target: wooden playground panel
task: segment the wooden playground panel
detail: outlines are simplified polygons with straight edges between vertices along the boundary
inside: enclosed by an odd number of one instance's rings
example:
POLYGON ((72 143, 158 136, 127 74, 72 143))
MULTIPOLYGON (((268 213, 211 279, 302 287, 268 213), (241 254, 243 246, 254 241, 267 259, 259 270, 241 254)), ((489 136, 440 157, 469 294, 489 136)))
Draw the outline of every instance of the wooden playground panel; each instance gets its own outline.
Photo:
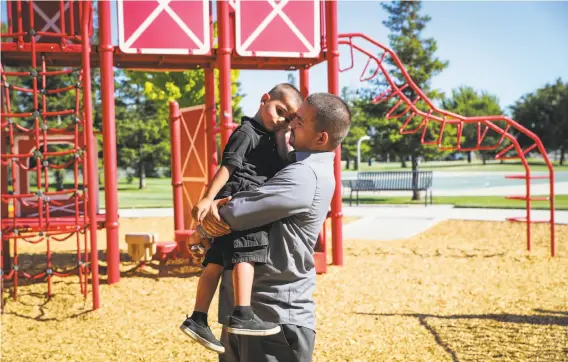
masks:
MULTIPOLYGON (((394 241, 345 240, 345 266, 328 268, 328 273, 318 276, 315 298, 317 302, 317 334, 314 361, 473 361, 484 360, 517 361, 531 360, 564 361, 568 346, 568 279, 568 250, 565 243, 559 243, 557 256, 551 259, 548 252, 548 225, 535 225, 534 248, 530 254, 524 251, 524 226, 516 223, 496 222, 445 221, 408 240, 394 241)), ((104 282, 105 274, 101 275, 101 309, 92 312, 90 296, 85 301, 76 290, 78 286, 76 278, 57 279, 54 285, 54 296, 49 302, 44 298, 45 283, 21 286, 19 301, 12 301, 5 290, 6 307, 2 320, 2 356, 9 361, 59 360, 96 361, 217 361, 216 355, 196 345, 179 332, 178 325, 191 309, 200 269, 182 260, 170 261, 160 270, 155 263, 146 269, 126 272, 134 266, 123 253, 121 267, 124 273, 120 284, 109 286, 104 282), (16 348, 24 340, 27 348, 16 348)), ((122 228, 137 227, 139 222, 161 224, 161 219, 122 220, 122 228)), ((558 240, 568 240, 568 225, 557 225, 558 240)), ((215 298, 211 311, 212 322, 218 306, 215 298)), ((219 324, 212 323, 215 335, 220 333, 219 324)), ((65 254, 60 252, 58 262, 66 262, 65 254)))

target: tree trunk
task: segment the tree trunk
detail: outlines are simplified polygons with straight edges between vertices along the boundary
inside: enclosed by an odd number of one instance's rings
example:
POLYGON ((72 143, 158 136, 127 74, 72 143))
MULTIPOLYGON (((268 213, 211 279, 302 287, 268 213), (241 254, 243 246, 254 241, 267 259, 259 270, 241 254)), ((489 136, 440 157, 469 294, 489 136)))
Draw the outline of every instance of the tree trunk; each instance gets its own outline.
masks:
POLYGON ((417 190, 418 184, 418 158, 416 154, 412 152, 411 156, 412 170, 413 175, 412 180, 413 191, 412 200, 420 200, 420 191, 417 190))
POLYGON ((486 155, 485 153, 481 153, 482 161, 483 165, 486 165, 486 155))
POLYGON ((142 160, 139 163, 139 168, 138 172, 139 180, 139 189, 144 189, 146 186, 146 179, 144 163, 142 160))
POLYGON ((58 168, 55 172, 56 186, 56 190, 58 191, 62 191, 64 188, 64 180, 63 171, 59 169, 58 168))
POLYGON ((471 152, 467 152, 467 159, 469 165, 472 161, 471 152))
POLYGON ((349 170, 350 166, 350 160, 351 162, 350 158, 347 158, 346 161, 346 170, 349 170))
POLYGON ((565 159, 565 150, 566 149, 562 148, 560 150, 560 166, 563 166, 565 159))
POLYGON ((407 168, 406 160, 405 156, 401 155, 399 155, 401 160, 401 167, 403 168, 407 168))

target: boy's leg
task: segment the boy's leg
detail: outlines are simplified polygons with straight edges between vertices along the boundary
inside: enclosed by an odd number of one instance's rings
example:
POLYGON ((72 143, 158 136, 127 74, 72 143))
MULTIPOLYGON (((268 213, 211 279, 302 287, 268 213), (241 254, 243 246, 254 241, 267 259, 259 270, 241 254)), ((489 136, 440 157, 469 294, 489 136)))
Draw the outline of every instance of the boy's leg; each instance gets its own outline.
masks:
POLYGON ((199 279, 196 296, 194 312, 191 317, 187 317, 180 327, 183 332, 195 341, 212 350, 219 353, 224 353, 224 346, 216 339, 208 325, 207 314, 213 297, 217 288, 223 269, 223 256, 219 247, 212 247, 207 253, 204 262, 205 269, 199 279))
POLYGON ((197 288, 196 297, 194 308, 194 311, 201 312, 207 314, 212 300, 217 289, 220 278, 224 269, 222 265, 212 263, 208 263, 199 279, 197 288))
POLYGON ((254 264, 250 262, 242 262, 234 265, 232 275, 233 279, 234 299, 235 306, 251 306, 251 299, 252 287, 254 276, 254 264))

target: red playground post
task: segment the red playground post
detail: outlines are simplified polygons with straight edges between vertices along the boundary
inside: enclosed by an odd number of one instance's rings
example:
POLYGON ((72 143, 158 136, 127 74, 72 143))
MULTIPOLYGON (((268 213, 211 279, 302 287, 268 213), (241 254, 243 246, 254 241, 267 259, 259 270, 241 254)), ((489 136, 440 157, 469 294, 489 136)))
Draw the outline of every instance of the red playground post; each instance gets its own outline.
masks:
POLYGON ((119 229, 118 212, 118 180, 115 172, 106 172, 106 170, 117 170, 116 132, 114 102, 114 85, 113 52, 111 28, 110 7, 111 3, 107 1, 98 2, 100 45, 99 43, 101 78, 101 87, 103 130, 104 163, 106 218, 105 223, 107 242, 108 274, 108 284, 114 284, 120 280, 119 262, 120 258, 120 251, 118 247, 118 233, 119 229))
MULTIPOLYGON (((339 95, 339 60, 337 22, 337 0, 325 1, 326 10, 327 42, 328 80, 328 91, 332 94, 339 95)), ((342 211, 341 178, 341 146, 336 148, 334 163, 334 171, 336 182, 336 186, 332 201, 331 210, 332 232, 332 256, 333 264, 343 266, 342 227, 342 219, 343 215, 342 211)))

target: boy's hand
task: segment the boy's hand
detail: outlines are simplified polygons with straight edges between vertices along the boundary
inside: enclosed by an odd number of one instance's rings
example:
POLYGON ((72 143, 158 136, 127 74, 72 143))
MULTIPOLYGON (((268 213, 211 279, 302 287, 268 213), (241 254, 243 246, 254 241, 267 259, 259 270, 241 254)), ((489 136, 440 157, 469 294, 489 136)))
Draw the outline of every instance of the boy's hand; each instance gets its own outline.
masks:
POLYGON ((205 218, 210 209, 213 202, 213 200, 207 198, 203 198, 193 207, 192 211, 192 215, 193 219, 197 221, 197 223, 201 223, 205 218))
POLYGON ((216 200, 212 203, 210 212, 206 216, 202 224, 203 229, 210 235, 214 237, 218 237, 227 234, 231 232, 230 226, 225 222, 223 221, 218 212, 219 208, 228 203, 231 199, 231 197, 227 197, 227 198, 216 200))
POLYGON ((294 148, 290 145, 289 141, 291 133, 291 129, 288 124, 276 130, 275 135, 277 146, 277 150, 278 154, 282 160, 287 161, 289 160, 288 154, 294 151, 294 148))

